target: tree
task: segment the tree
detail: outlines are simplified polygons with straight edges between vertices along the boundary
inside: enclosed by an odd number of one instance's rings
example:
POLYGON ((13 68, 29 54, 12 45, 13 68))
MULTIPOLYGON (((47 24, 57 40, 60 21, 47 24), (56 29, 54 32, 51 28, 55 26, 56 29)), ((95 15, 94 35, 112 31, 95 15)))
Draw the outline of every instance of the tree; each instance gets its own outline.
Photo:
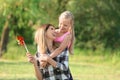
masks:
POLYGON ((1 44, 0 51, 2 55, 3 50, 6 51, 7 47, 7 43, 5 42, 8 42, 9 37, 15 36, 17 35, 21 35, 26 38, 25 39, 27 43, 32 43, 33 41, 33 37, 32 39, 33 32, 36 27, 35 25, 40 25, 44 23, 44 24, 47 23, 51 23, 55 25, 57 25, 58 17, 59 13, 58 15, 57 11, 62 12, 64 10, 66 10, 65 7, 68 1, 69 0, 61 0, 63 1, 59 0, 56 1, 54 0, 49 1, 51 0, 1 0, 0 2, 1 10, 0 12, 1 16, 0 14, 1 20, 0 19, 1 27, 4 28, 3 31, 0 31, 1 32, 2 32, 1 40, 1 44), (7 28, 9 28, 8 30, 4 30, 7 28), (30 34, 31 36, 31 37, 29 36, 30 34), (7 21, 7 26, 6 24, 7 21), (6 35, 7 32, 7 37, 6 35), (2 48, 4 47, 5 49, 2 48), (8 18, 9 16, 9 20, 8 18))
POLYGON ((0 52, 0 56, 2 56, 2 53, 7 50, 7 46, 6 46, 8 42, 8 39, 9 35, 8 37, 9 33, 8 21, 6 21, 3 31, 3 33, 1 39, 0 52))
POLYGON ((75 16, 75 28, 76 42, 76 46, 80 47, 81 48, 87 48, 95 50, 97 49, 106 48, 110 48, 114 49, 118 47, 120 47, 120 45, 118 45, 120 42, 120 40, 118 39, 120 36, 119 32, 120 32, 120 26, 119 22, 120 14, 120 1, 118 0, 86 0, 75 0, 73 1, 71 0, 71 2, 68 8, 68 9, 72 11, 75 16))

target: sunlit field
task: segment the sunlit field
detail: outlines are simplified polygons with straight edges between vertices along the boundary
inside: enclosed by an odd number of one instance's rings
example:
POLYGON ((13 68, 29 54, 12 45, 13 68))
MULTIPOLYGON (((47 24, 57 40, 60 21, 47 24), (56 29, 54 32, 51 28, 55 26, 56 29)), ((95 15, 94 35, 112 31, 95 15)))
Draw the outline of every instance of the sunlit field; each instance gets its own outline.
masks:
MULTIPOLYGON (((88 60, 91 58, 88 59, 88 57, 82 56, 75 56, 73 57, 72 55, 72 59, 70 56, 71 60, 70 58, 70 67, 72 74, 74 78, 74 80, 119 80, 120 78, 120 68, 117 64, 115 65, 107 63, 97 63, 89 61, 87 61, 88 60), (86 61, 85 60, 86 58, 86 61)), ((23 61, 19 61, 1 60, 0 63, 0 80, 36 80, 36 78, 34 74, 34 69, 32 64, 28 62, 26 61, 28 60, 23 61)))
MULTIPOLYGON (((75 49, 75 53, 74 55, 70 55, 69 60, 69 61, 71 72, 74 78, 74 80, 119 80, 120 78, 120 60, 118 55, 118 57, 115 55, 110 56, 108 55, 94 55, 88 54, 92 52, 90 51, 88 51, 75 49), (87 55, 84 54, 88 53, 87 54, 87 55)), ((4 54, 2 58, 0 60, 0 80, 36 80, 36 77, 35 77, 33 65, 27 61, 25 54, 25 52, 24 48, 16 45, 13 45, 16 47, 12 47, 8 48, 8 52, 4 54)), ((28 45, 28 48, 33 55, 35 52, 35 46, 28 45)), ((12 45, 13 44, 9 44, 8 47, 12 45)))

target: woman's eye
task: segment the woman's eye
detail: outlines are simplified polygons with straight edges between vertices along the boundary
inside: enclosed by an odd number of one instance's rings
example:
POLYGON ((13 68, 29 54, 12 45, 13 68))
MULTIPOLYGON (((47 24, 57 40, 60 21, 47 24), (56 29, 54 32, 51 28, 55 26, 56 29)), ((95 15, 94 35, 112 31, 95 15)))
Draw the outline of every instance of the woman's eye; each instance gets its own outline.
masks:
POLYGON ((51 28, 51 30, 54 30, 54 28, 51 28))

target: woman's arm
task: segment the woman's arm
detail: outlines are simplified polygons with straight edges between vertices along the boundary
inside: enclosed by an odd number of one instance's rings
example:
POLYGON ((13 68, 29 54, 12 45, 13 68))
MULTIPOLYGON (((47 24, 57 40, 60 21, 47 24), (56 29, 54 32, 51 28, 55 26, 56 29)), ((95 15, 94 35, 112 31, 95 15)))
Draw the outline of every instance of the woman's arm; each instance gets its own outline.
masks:
POLYGON ((63 41, 58 48, 53 51, 50 55, 51 58, 53 58, 60 54, 67 46, 68 48, 68 46, 71 41, 72 36, 73 35, 70 34, 66 35, 66 36, 63 41))
POLYGON ((34 66, 35 70, 35 74, 38 80, 42 80, 42 75, 37 65, 37 63, 35 63, 34 66))
POLYGON ((37 65, 37 61, 35 59, 31 54, 28 53, 26 54, 28 58, 28 61, 32 63, 34 65, 35 73, 36 76, 38 80, 42 80, 42 75, 37 65))

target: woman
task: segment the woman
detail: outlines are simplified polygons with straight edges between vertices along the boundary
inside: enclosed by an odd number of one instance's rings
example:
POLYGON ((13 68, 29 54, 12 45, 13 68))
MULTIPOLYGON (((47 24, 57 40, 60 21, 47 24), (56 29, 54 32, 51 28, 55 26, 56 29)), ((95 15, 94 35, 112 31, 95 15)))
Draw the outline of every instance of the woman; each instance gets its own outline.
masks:
POLYGON ((38 50, 37 54, 35 55, 35 59, 31 54, 27 53, 27 56, 30 62, 34 64, 35 71, 37 79, 40 80, 69 80, 70 76, 70 73, 68 63, 68 59, 69 53, 68 55, 68 50, 67 48, 61 52, 62 53, 53 59, 49 56, 55 49, 54 43, 53 41, 56 37, 55 28, 50 24, 46 24, 44 25, 43 25, 36 31, 35 36, 35 41, 39 47, 38 50), (40 62, 47 62, 50 64, 48 65, 44 68, 40 66, 40 62))

